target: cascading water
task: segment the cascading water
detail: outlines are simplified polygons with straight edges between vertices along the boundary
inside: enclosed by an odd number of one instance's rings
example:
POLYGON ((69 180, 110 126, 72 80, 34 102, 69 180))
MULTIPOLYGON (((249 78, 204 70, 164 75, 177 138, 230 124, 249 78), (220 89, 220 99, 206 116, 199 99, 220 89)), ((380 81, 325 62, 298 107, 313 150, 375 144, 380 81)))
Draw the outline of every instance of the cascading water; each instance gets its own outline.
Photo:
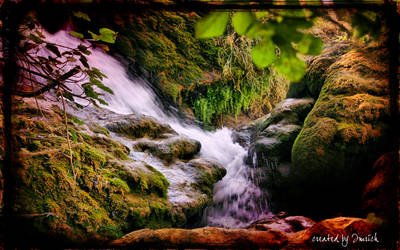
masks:
MULTIPOLYGON (((172 115, 167 115, 157 103, 155 94, 144 80, 139 79, 135 80, 130 79, 121 64, 115 59, 99 50, 91 49, 92 54, 88 58, 89 65, 96 67, 108 77, 102 82, 113 90, 114 95, 104 93, 104 99, 110 104, 103 107, 120 114, 138 114, 150 116, 169 125, 180 134, 199 141, 202 145, 200 153, 201 157, 214 159, 223 165, 227 171, 226 176, 214 186, 214 205, 207 208, 204 214, 204 221, 206 225, 229 227, 243 227, 256 220, 267 215, 269 211, 265 195, 261 189, 253 183, 252 169, 245 164, 243 160, 247 153, 246 149, 233 142, 230 129, 224 127, 213 132, 205 131, 194 125, 185 123, 172 115)), ((47 35, 49 41, 71 47, 77 46, 82 42, 71 36, 65 31, 61 31, 53 35, 47 35)))

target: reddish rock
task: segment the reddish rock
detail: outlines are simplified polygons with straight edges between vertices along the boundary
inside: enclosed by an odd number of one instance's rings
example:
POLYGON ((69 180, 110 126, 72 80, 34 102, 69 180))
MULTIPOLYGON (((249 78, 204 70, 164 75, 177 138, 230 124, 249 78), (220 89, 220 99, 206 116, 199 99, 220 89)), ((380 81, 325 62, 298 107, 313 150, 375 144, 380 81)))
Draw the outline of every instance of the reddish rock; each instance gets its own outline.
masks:
POLYGON ((270 231, 254 231, 243 229, 225 229, 221 228, 205 227, 206 228, 188 229, 161 229, 157 230, 145 229, 135 231, 126 235, 120 239, 112 242, 112 247, 142 247, 149 248, 147 247, 180 248, 221 248, 232 247, 236 248, 240 247, 245 249, 250 248, 254 249, 261 248, 280 248, 287 244, 287 237, 280 232, 270 231))
POLYGON ((375 162, 372 170, 373 172, 373 177, 369 183, 365 186, 364 191, 362 196, 363 204, 362 204, 364 212, 367 214, 373 215, 380 219, 383 219, 383 222, 389 222, 394 219, 395 213, 394 211, 396 207, 396 189, 397 171, 396 156, 394 152, 390 153, 387 153, 383 155, 375 162))
POLYGON ((317 223, 308 229, 299 232, 295 234, 290 235, 289 240, 289 246, 326 247, 375 247, 382 246, 382 238, 383 236, 378 233, 378 226, 365 219, 346 217, 336 217, 338 218, 327 219, 317 223))
POLYGON ((276 218, 278 217, 269 218, 255 222, 247 229, 254 230, 261 230, 266 231, 270 230, 277 231, 284 233, 294 233, 303 230, 307 229, 313 226, 315 223, 314 221, 306 217, 302 216, 288 216, 290 217, 282 218, 276 218))
POLYGON ((112 242, 110 247, 160 248, 240 248, 244 249, 273 248, 296 248, 303 247, 307 248, 326 247, 332 247, 336 248, 347 247, 382 247, 382 235, 380 234, 376 225, 365 219, 345 217, 340 217, 329 219, 316 223, 309 219, 301 216, 293 216, 282 219, 278 219, 269 223, 271 228, 264 231, 253 229, 228 229, 208 227, 193 229, 162 229, 156 230, 144 229, 132 232, 126 235, 120 239, 112 242), (298 229, 286 230, 283 227, 279 227, 279 223, 287 225, 294 221, 303 225, 306 229, 295 232, 298 229), (312 222, 314 224, 309 227, 312 222))

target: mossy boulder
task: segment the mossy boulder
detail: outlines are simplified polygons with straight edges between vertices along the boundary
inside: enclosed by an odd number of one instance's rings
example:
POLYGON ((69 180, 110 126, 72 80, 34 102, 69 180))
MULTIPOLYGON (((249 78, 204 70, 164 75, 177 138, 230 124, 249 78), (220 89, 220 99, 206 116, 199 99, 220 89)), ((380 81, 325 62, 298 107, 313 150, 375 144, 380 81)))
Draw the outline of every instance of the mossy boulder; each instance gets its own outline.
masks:
POLYGON ((90 131, 82 132, 76 123, 69 123, 69 131, 73 131, 74 137, 70 137, 73 160, 73 167, 70 163, 68 144, 65 135, 65 125, 56 108, 49 109, 43 108, 47 121, 44 121, 33 103, 22 103, 30 108, 18 109, 15 114, 16 132, 16 145, 20 150, 20 165, 16 166, 18 187, 14 209, 15 213, 21 215, 19 221, 22 226, 18 229, 27 237, 27 241, 39 241, 50 237, 59 243, 86 243, 103 244, 109 240, 117 238, 132 230, 145 227, 156 228, 178 226, 184 226, 187 221, 185 211, 177 207, 168 200, 167 195, 169 183, 164 175, 148 164, 127 158, 130 151, 127 147, 103 134, 90 131))
POLYGON ((149 137, 150 138, 166 138, 172 135, 176 135, 176 133, 169 125, 161 123, 152 118, 143 116, 132 115, 128 115, 117 118, 112 122, 105 125, 106 128, 111 131, 134 139, 137 138, 149 137))
POLYGON ((312 107, 314 102, 315 101, 311 98, 300 99, 290 98, 281 102, 277 106, 263 122, 258 123, 255 127, 256 131, 252 138, 249 150, 249 156, 247 161, 256 167, 260 167, 268 165, 270 160, 286 161, 290 160, 291 147, 297 135, 301 131, 301 126, 305 117, 312 107))
POLYGON ((339 60, 341 56, 345 54, 349 51, 351 46, 349 42, 339 42, 341 43, 327 44, 325 47, 321 55, 317 56, 308 57, 306 60, 307 64, 307 69, 306 73, 302 79, 298 82, 294 82, 290 84, 288 92, 286 98, 302 98, 308 96, 317 99, 327 76, 328 75, 326 70, 330 65, 339 60))
POLYGON ((324 72, 327 76, 317 101, 305 120, 304 125, 292 148, 292 164, 291 175, 294 187, 292 203, 298 210, 307 214, 323 212, 327 214, 340 211, 353 212, 359 211, 360 207, 359 197, 363 186, 374 161, 387 150, 387 143, 389 128, 389 91, 387 77, 387 50, 378 47, 354 49, 344 55, 324 72))
POLYGON ((144 152, 148 152, 157 157, 167 162, 171 162, 177 159, 187 160, 192 158, 200 151, 201 145, 198 141, 181 136, 178 136, 156 141, 146 140, 148 139, 141 140, 134 144, 134 149, 138 151, 144 152))
POLYGON ((192 159, 187 164, 188 166, 195 169, 198 173, 196 177, 195 176, 195 181, 194 185, 199 188, 202 192, 206 194, 210 197, 212 197, 213 191, 213 185, 220 180, 226 175, 226 170, 223 166, 216 162, 211 160, 203 159, 192 159))

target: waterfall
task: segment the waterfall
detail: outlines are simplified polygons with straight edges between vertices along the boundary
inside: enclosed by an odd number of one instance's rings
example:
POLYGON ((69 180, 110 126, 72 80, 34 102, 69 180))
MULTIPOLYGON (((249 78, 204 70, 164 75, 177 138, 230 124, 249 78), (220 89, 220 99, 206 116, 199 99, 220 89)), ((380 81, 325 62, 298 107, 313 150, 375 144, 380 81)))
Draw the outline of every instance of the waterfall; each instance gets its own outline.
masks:
MULTIPOLYGON (((199 156, 216 160, 226 168, 227 172, 226 176, 214 186, 214 205, 207 208, 204 214, 204 220, 206 225, 229 227, 243 227, 269 213, 268 206, 262 190, 252 181, 253 177, 252 169, 244 163, 244 158, 247 154, 247 150, 232 140, 232 131, 228 128, 224 127, 212 132, 206 131, 195 125, 186 123, 174 116, 163 111, 158 102, 155 94, 144 79, 130 79, 122 65, 114 58, 97 49, 91 49, 92 54, 88 58, 89 65, 96 67, 108 77, 102 82, 114 91, 114 95, 104 93, 104 99, 110 104, 103 107, 120 114, 140 114, 150 116, 162 122, 168 124, 181 135, 200 141, 202 146, 199 156)), ((75 47, 83 42, 71 36, 65 31, 61 31, 53 35, 46 34, 49 41, 71 47, 75 47)))

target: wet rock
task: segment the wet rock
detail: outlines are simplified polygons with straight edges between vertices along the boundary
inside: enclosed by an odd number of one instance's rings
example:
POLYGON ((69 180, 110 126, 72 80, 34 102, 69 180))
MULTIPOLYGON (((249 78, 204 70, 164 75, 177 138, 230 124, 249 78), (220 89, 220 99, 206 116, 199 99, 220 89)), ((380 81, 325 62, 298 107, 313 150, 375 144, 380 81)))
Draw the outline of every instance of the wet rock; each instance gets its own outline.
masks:
POLYGON ((250 137, 250 133, 249 129, 245 128, 244 129, 238 130, 233 131, 232 134, 232 138, 233 142, 237 143, 243 147, 248 147, 249 145, 250 137))
POLYGON ((261 230, 265 231, 269 230, 278 231, 284 233, 294 233, 303 230, 307 229, 313 226, 315 223, 314 221, 306 217, 302 216, 291 216, 284 218, 280 218, 276 217, 268 218, 254 222, 247 228, 254 230, 261 230))
POLYGON ((260 129, 264 129, 271 124, 275 124, 279 122, 286 124, 292 124, 303 120, 312 108, 314 103, 314 99, 310 98, 287 98, 277 105, 271 113, 270 117, 264 122, 264 127, 260 129))
POLYGON ((285 100, 278 104, 276 108, 271 113, 269 117, 263 122, 258 125, 256 133, 250 145, 248 161, 256 167, 260 167, 268 164, 267 159, 290 160, 291 148, 296 137, 300 131, 303 120, 312 107, 314 102, 312 98, 298 99, 291 98, 285 100))
POLYGON ((122 180, 126 182, 132 189, 136 190, 145 195, 154 193, 161 197, 167 198, 167 189, 170 185, 168 181, 162 173, 157 170, 153 167, 143 162, 130 160, 122 163, 120 162, 111 162, 112 166, 118 169, 120 175, 122 180))
POLYGON ((213 185, 224 177, 226 173, 226 169, 220 164, 214 161, 205 159, 193 159, 186 164, 193 168, 195 168, 197 172, 195 184, 202 192, 206 194, 210 197, 212 197, 213 191, 213 185))
POLYGON ((309 215, 323 212, 331 216, 340 211, 347 211, 355 214, 361 210, 359 199, 363 187, 368 180, 371 168, 376 159, 385 152, 389 151, 387 142, 389 134, 389 94, 388 82, 386 78, 387 71, 386 50, 378 47, 355 49, 342 56, 326 70, 327 77, 317 100, 312 110, 304 121, 304 126, 293 144, 292 151, 291 185, 290 198, 286 199, 292 203, 288 207, 295 208, 290 213, 299 213, 309 215))
POLYGON ((161 123, 152 118, 143 116, 131 115, 127 115, 114 119, 114 121, 105 125, 106 128, 111 131, 117 133, 122 134, 131 138, 141 138, 145 137, 156 138, 167 138, 172 135, 176 135, 176 133, 169 125, 161 123))
POLYGON ((151 248, 155 247, 170 248, 225 248, 229 247, 234 248, 246 248, 250 249, 267 248, 278 248, 284 246, 288 238, 281 233, 273 231, 252 231, 244 229, 225 229, 221 228, 205 227, 206 228, 189 229, 165 229, 155 230, 145 229, 133 232, 111 243, 111 246, 116 247, 138 247, 151 248))
POLYGON ((317 223, 305 230, 289 235, 289 242, 288 247, 320 247, 329 248, 352 247, 366 247, 370 248, 375 247, 382 246, 382 236, 379 232, 378 225, 372 223, 366 219, 346 217, 339 217, 331 219, 327 219, 317 223))
POLYGON ((115 241, 111 242, 110 247, 161 248, 242 248, 248 249, 271 248, 315 248, 319 247, 330 248, 353 247, 382 247, 382 236, 377 225, 372 223, 365 219, 345 217, 340 217, 329 219, 316 223, 309 219, 301 216, 292 216, 285 219, 279 219, 273 223, 270 223, 270 228, 265 228, 258 230, 254 228, 250 229, 228 229, 208 227, 193 229, 162 229, 158 230, 144 229, 132 232, 115 241))
POLYGON ((145 139, 139 141, 133 145, 134 149, 143 152, 147 151, 157 157, 167 162, 170 162, 177 159, 181 159, 185 160, 193 158, 201 149, 201 145, 198 141, 181 136, 176 136, 164 140, 152 141, 145 139))

